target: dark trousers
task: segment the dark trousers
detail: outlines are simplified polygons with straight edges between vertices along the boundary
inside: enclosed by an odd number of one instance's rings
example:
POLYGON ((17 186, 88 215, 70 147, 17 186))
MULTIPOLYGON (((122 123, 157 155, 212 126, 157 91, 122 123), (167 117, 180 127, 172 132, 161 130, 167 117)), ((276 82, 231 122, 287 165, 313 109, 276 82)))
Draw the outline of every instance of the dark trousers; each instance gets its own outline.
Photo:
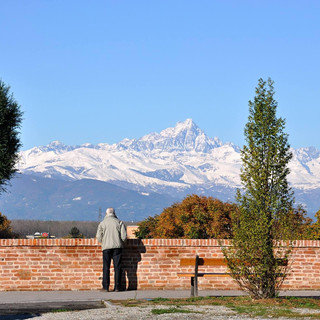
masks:
POLYGON ((122 248, 116 248, 114 249, 109 249, 103 250, 103 278, 102 285, 104 289, 109 289, 110 281, 110 269, 111 259, 113 260, 114 270, 114 288, 120 290, 121 286, 122 267, 121 262, 122 264, 122 248))

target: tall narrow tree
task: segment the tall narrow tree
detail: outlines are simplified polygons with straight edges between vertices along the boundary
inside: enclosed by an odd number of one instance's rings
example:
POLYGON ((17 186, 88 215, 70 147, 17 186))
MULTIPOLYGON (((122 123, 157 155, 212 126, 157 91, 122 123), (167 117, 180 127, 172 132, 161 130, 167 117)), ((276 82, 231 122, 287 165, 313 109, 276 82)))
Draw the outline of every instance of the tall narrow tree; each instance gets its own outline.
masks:
POLYGON ((242 164, 241 179, 244 190, 237 192, 237 199, 240 209, 234 228, 234 236, 231 247, 224 250, 231 273, 242 289, 249 292, 252 297, 259 298, 275 297, 287 272, 283 264, 283 258, 287 259, 290 253, 290 246, 275 249, 278 240, 290 237, 288 215, 293 203, 293 193, 288 185, 287 177, 289 173, 288 164, 292 156, 288 142, 288 136, 284 132, 285 120, 276 116, 277 103, 274 99, 273 80, 266 81, 259 79, 254 101, 249 101, 249 114, 248 121, 245 127, 245 135, 246 143, 241 152, 242 164))
POLYGON ((22 113, 18 104, 10 93, 10 87, 5 84, 1 79, 0 82, 0 192, 5 190, 5 187, 16 171, 16 164, 18 160, 18 151, 21 145, 19 137, 19 129, 21 125, 22 119, 22 113))

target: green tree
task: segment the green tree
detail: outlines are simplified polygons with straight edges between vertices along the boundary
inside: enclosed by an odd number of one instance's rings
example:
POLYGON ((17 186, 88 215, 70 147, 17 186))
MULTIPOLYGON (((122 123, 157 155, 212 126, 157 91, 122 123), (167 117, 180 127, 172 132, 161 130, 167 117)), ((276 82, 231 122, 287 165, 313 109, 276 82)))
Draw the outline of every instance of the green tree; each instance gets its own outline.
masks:
POLYGON ((306 234, 307 234, 307 236, 303 238, 305 238, 313 240, 320 240, 320 210, 318 210, 315 215, 316 221, 316 222, 308 226, 306 234))
POLYGON ((139 223, 137 231, 135 231, 135 236, 138 238, 142 239, 146 239, 155 238, 155 230, 158 220, 158 215, 157 215, 154 217, 150 216, 144 220, 139 223))
POLYGON ((72 227, 68 236, 66 237, 69 238, 84 238, 84 236, 77 227, 73 226, 75 227, 72 227))
POLYGON ((6 219, 8 218, 0 212, 0 239, 18 238, 17 237, 19 236, 13 232, 12 229, 10 220, 6 219))
POLYGON ((21 145, 19 138, 19 129, 21 125, 22 119, 22 113, 18 104, 10 93, 10 87, 5 84, 1 79, 0 82, 0 192, 5 191, 5 187, 16 171, 16 164, 18 160, 18 151, 21 145))
POLYGON ((292 230, 292 234, 291 239, 295 240, 304 239, 313 239, 313 220, 306 215, 307 213, 305 209, 300 205, 296 208, 292 208, 289 213, 288 228, 290 230, 292 230))
POLYGON ((246 291, 254 298, 271 298, 275 297, 288 271, 282 264, 281 259, 288 259, 291 251, 291 245, 279 247, 279 239, 291 239, 292 233, 289 213, 293 203, 293 193, 288 185, 287 177, 289 173, 288 164, 292 156, 289 148, 288 137, 284 132, 285 120, 276 116, 277 103, 274 99, 273 81, 269 78, 267 82, 259 78, 254 101, 249 101, 249 114, 248 121, 245 127, 246 144, 241 151, 242 164, 241 177, 243 190, 237 192, 237 201, 241 210, 234 225, 234 236, 231 247, 225 249, 224 253, 233 277, 238 283, 242 289, 246 291))

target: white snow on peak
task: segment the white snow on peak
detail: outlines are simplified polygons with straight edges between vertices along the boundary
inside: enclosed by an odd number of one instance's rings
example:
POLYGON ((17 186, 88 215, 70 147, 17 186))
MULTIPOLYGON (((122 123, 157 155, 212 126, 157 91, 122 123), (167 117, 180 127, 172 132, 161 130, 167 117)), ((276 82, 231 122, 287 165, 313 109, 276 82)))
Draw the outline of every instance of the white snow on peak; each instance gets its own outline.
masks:
MULTIPOLYGON (((46 146, 37 147, 21 152, 18 168, 22 173, 37 174, 43 176, 61 179, 94 179, 103 181, 118 182, 142 187, 146 190, 156 192, 165 188, 188 189, 194 186, 209 188, 214 186, 237 187, 241 186, 239 177, 241 166, 240 148, 230 143, 223 144, 217 137, 212 139, 205 134, 190 118, 182 122, 178 122, 175 127, 168 128, 158 133, 153 133, 146 135, 139 139, 125 139, 116 144, 101 143, 95 146, 88 143, 78 146, 67 146, 57 140, 46 146)), ((320 151, 313 147, 292 150, 294 156, 289 166, 291 171, 289 180, 294 187, 302 189, 311 189, 320 187, 320 151)))
POLYGON ((79 147, 88 148, 94 148, 95 146, 93 144, 89 143, 85 143, 83 144, 79 147))
POLYGON ((206 152, 214 148, 221 146, 222 142, 217 138, 211 139, 190 119, 185 120, 187 121, 177 123, 175 127, 168 128, 158 133, 152 133, 144 136, 137 140, 130 140, 126 139, 120 142, 119 147, 126 149, 130 149, 138 151, 165 151, 169 152, 176 151, 187 151, 206 152))

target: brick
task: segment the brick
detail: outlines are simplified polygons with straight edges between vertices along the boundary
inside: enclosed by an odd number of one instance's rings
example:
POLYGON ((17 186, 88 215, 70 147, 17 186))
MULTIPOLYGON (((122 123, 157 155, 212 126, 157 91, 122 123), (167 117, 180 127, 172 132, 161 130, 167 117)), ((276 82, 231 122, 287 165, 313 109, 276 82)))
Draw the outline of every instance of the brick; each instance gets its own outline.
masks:
MULTIPOLYGON (((41 240, 17 239, 0 239, 0 290, 88 290, 101 288, 102 262, 101 248, 95 239, 57 239, 51 240, 45 239, 41 240), (29 278, 18 280, 20 276, 15 276, 19 270, 29 270, 30 274, 21 272, 21 277, 29 278)), ((193 271, 193 268, 180 268, 178 260, 182 257, 194 257, 197 253, 204 257, 223 257, 218 241, 214 239, 201 240, 197 239, 152 239, 144 240, 130 239, 124 251, 124 263, 126 280, 127 284, 136 284, 139 289, 190 289, 190 278, 177 278, 177 272, 193 271)), ((320 241, 299 241, 295 243, 293 268, 282 288, 299 290, 308 289, 315 290, 320 288, 320 241)), ((199 290, 217 288, 228 290, 237 288, 236 283, 231 279, 223 278, 211 279, 199 278, 199 290)), ((229 240, 223 240, 223 245, 229 245, 229 240)), ((222 267, 210 270, 224 270, 222 267)), ((111 283, 113 280, 113 272, 111 272, 111 283)))

